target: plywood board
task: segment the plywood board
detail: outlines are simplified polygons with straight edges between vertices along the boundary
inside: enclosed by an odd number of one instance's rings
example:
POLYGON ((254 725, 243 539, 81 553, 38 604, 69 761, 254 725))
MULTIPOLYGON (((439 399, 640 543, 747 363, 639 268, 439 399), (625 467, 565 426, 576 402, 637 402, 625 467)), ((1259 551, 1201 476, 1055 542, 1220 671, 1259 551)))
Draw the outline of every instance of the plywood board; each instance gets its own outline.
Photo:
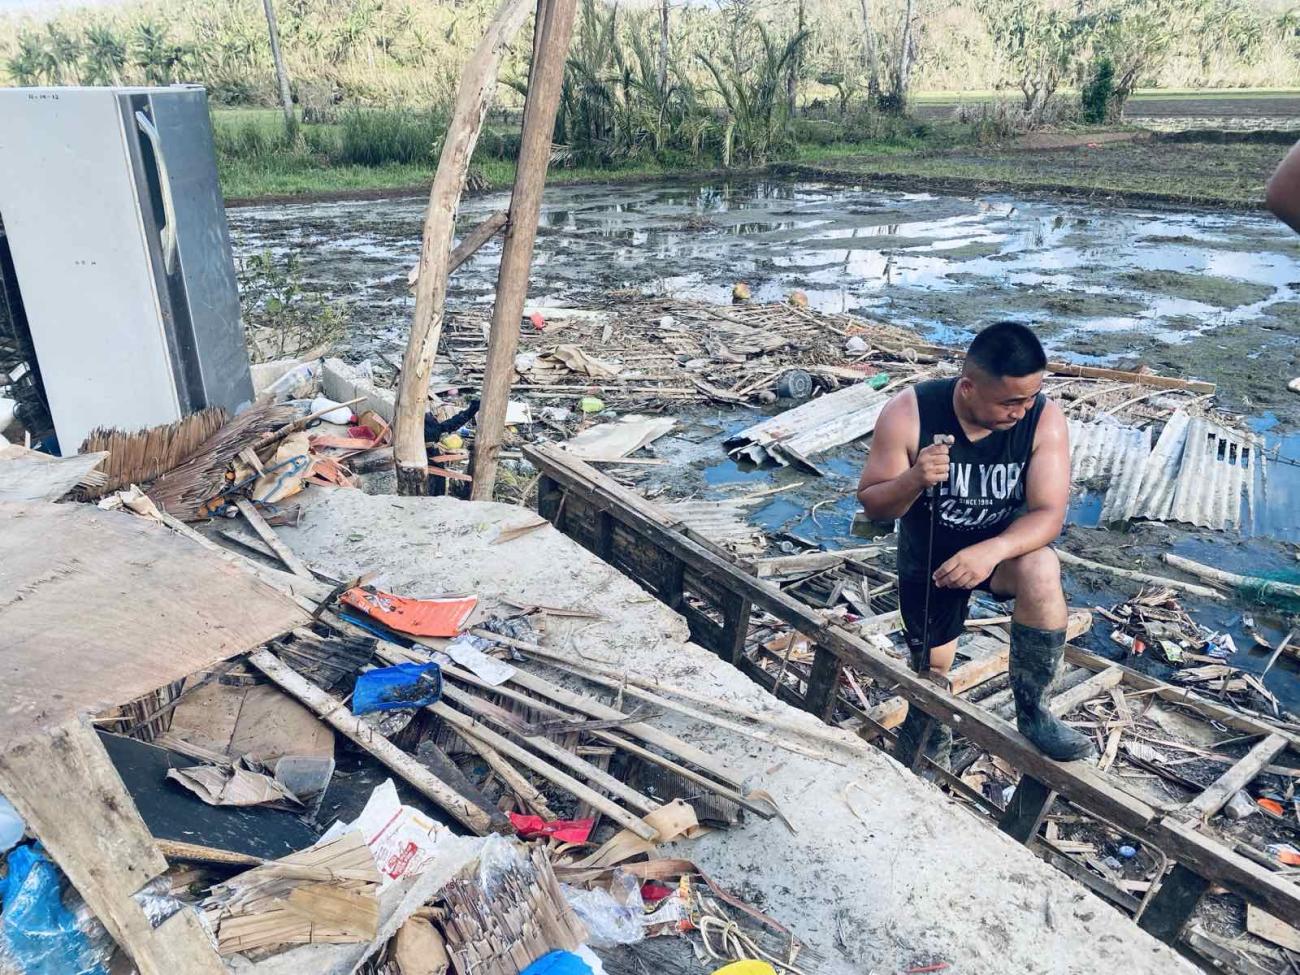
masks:
POLYGON ((0 674, 5 684, 5 706, 0 712, 0 740, 7 746, 22 738, 55 727, 80 714, 97 713, 248 650, 305 622, 308 615, 287 597, 247 573, 160 524, 141 517, 78 504, 0 503, 0 674))
POLYGON ((213 681, 186 694, 174 712, 170 734, 200 747, 234 757, 251 755, 263 762, 271 763, 285 755, 333 757, 334 732, 306 708, 271 685, 235 686, 213 681))

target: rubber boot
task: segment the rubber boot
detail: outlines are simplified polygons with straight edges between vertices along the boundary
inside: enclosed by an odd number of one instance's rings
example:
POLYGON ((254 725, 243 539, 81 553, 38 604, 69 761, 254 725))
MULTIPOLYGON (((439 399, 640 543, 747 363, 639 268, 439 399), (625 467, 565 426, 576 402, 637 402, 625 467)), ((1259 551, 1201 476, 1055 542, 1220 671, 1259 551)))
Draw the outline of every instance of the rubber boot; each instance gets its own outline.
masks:
POLYGON ((1047 704, 1049 690, 1063 656, 1066 630, 1045 630, 1027 626, 1013 621, 1011 629, 1010 654, 1010 680, 1015 702, 1018 729, 1044 754, 1056 761, 1072 761, 1095 755, 1095 748, 1090 739, 1070 728, 1050 713, 1047 704))

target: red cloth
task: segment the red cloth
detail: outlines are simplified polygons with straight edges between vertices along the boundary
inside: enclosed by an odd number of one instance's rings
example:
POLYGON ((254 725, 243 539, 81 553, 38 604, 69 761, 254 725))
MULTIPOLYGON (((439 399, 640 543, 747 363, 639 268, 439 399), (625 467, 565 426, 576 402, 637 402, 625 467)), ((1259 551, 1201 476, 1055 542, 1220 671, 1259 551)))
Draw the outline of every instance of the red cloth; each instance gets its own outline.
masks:
POLYGON ((477 604, 477 596, 471 596, 442 599, 417 599, 402 597, 386 592, 355 587, 340 595, 341 602, 358 610, 394 630, 416 636, 437 637, 455 637, 477 604))
POLYGON ((540 816, 519 814, 512 812, 507 815, 521 838, 529 839, 541 836, 552 837, 566 843, 586 843, 595 825, 595 819, 545 821, 540 816))

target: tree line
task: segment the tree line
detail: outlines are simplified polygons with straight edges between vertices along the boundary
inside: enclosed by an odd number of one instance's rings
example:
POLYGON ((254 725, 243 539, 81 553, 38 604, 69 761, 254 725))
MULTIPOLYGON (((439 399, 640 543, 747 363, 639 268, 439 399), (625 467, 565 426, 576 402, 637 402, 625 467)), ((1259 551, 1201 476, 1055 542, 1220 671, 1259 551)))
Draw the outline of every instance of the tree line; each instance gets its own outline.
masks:
MULTIPOLYGON (((575 156, 609 158, 649 151, 709 152, 725 160, 762 158, 789 136, 796 116, 852 118, 904 113, 916 90, 995 89, 1013 95, 1028 126, 1044 121, 1066 88, 1089 121, 1113 121, 1138 85, 1292 85, 1300 81, 1300 19, 1244 0, 716 0, 711 6, 674 0, 642 0, 636 5, 584 0, 566 77, 557 137, 575 156)), ((164 84, 188 80, 206 85, 216 103, 274 106, 280 99, 265 15, 275 13, 290 95, 307 121, 328 119, 343 106, 447 106, 461 65, 494 8, 493 0, 355 0, 230 0, 138 0, 121 6, 86 8, 39 20, 29 16, 0 20, 0 64, 9 84, 164 84)), ((523 37, 504 65, 506 101, 526 89, 528 39, 523 37)))

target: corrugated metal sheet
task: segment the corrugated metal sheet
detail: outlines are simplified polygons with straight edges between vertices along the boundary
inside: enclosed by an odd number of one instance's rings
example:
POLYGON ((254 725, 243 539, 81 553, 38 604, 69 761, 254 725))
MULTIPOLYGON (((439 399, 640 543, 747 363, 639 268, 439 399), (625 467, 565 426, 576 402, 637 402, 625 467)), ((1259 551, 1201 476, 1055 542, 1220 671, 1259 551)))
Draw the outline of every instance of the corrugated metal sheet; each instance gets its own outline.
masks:
POLYGON ((1186 441, 1189 416, 1179 409, 1167 422, 1148 461, 1143 476, 1135 517, 1162 520, 1169 519, 1180 465, 1186 441))
POLYGON ((1240 527, 1244 487, 1252 479, 1254 452, 1251 440, 1199 416, 1191 420, 1188 427, 1187 439, 1173 500, 1171 517, 1175 520, 1203 527, 1220 530, 1240 527))
POLYGON ((885 404, 897 389, 873 390, 865 381, 817 398, 746 429, 726 441, 725 445, 733 458, 747 460, 760 465, 771 462, 783 465, 793 464, 820 473, 808 459, 820 452, 870 434, 885 404))
POLYGON ((1140 429, 1125 427, 1116 439, 1118 445, 1116 453, 1117 458, 1111 473, 1111 481, 1104 500, 1100 520, 1104 524, 1128 522, 1134 515, 1146 466, 1152 451, 1150 426, 1145 426, 1140 429))
POLYGON ((743 499, 719 501, 688 501, 663 504, 664 509, 673 519, 719 545, 739 555, 758 555, 766 551, 766 540, 763 531, 747 522, 749 501, 743 499))
POLYGON ((1174 520, 1216 530, 1237 529, 1241 524, 1243 500, 1250 501, 1253 491, 1254 442, 1250 435, 1233 431, 1202 417, 1191 417, 1179 410, 1168 421, 1146 464, 1133 516, 1158 520, 1174 520))
POLYGON ((1072 487, 1090 486, 1105 490, 1101 518, 1101 523, 1124 522, 1133 517, 1147 461, 1151 453, 1151 427, 1135 428, 1107 418, 1089 422, 1069 420, 1072 487))

